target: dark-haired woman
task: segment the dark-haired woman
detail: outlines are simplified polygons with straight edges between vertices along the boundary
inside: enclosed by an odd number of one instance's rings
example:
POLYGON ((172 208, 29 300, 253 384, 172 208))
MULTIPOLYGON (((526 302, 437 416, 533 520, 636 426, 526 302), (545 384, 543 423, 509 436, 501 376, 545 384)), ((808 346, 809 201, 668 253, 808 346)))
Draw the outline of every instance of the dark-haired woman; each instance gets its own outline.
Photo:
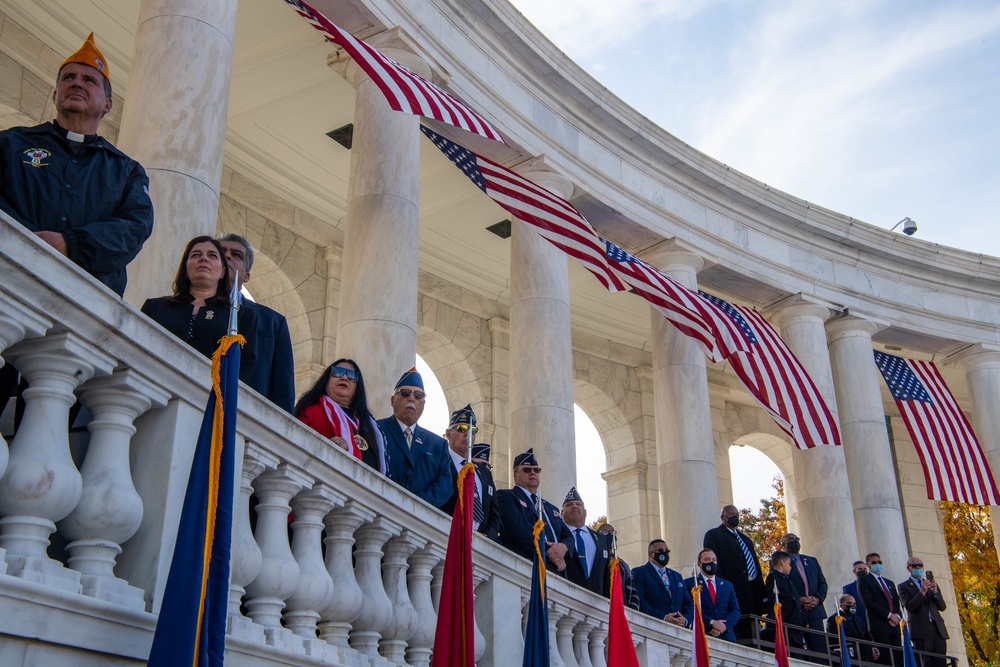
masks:
MULTIPOLYGON (((173 295, 148 299, 142 306, 141 311, 169 331, 186 342, 209 359, 218 347, 219 340, 227 334, 230 310, 228 269, 223 246, 211 236, 198 236, 187 244, 175 277, 173 295)), ((246 381, 256 361, 255 333, 256 329, 256 315, 250 308, 240 308, 238 319, 238 331, 247 340, 241 351, 240 379, 246 381)))
POLYGON ((368 409, 363 377, 357 363, 350 359, 339 359, 326 369, 311 389, 303 394, 294 408, 293 414, 301 421, 332 441, 338 446, 381 473, 386 474, 385 444, 381 433, 368 409))

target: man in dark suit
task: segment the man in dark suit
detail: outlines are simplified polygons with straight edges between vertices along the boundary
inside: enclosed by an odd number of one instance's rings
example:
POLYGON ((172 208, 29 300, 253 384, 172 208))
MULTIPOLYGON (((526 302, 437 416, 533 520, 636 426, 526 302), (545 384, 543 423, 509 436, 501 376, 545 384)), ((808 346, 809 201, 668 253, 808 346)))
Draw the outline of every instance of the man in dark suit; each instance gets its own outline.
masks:
MULTIPOLYGON (((873 641, 895 647, 901 646, 901 639, 899 624, 901 620, 899 599, 896 588, 893 582, 882 577, 883 568, 882 559, 878 553, 870 553, 865 558, 870 574, 858 581, 858 589, 867 610, 867 620, 870 635, 873 641)), ((902 653, 895 650, 896 660, 891 659, 889 651, 882 651, 878 661, 885 664, 902 664, 902 653)))
MULTIPOLYGON (((283 315, 263 305, 244 299, 241 306, 256 311, 256 361, 247 382, 249 386, 287 412, 292 413, 295 396, 294 383, 294 363, 289 330, 286 319, 283 315)), ((254 251, 249 241, 238 235, 227 232, 219 240, 225 251, 231 278, 238 270, 241 287, 249 281, 254 260, 254 251)))
POLYGON ((868 569, 865 561, 858 560, 852 566, 852 570, 857 580, 843 586, 842 592, 849 595, 853 598, 857 611, 856 618, 859 624, 863 625, 863 634, 868 637, 867 612, 858 590, 858 581, 868 575, 868 569))
MULTIPOLYGON (((711 529, 704 534, 703 547, 711 550, 718 556, 719 576, 733 584, 742 614, 754 614, 759 615, 764 611, 762 601, 765 597, 764 582, 760 562, 751 539, 738 530, 739 520, 739 511, 734 505, 728 505, 722 509, 721 525, 711 529)), ((747 618, 740 621, 735 629, 737 639, 749 639, 753 636, 751 619, 747 618)))
POLYGON ((919 651, 938 654, 934 657, 921 655, 924 667, 946 667, 947 642, 949 635, 940 612, 946 609, 946 604, 939 592, 937 583, 930 576, 926 576, 921 557, 911 556, 906 563, 910 578, 898 585, 899 602, 907 611, 907 619, 914 648, 919 651))
MULTIPOLYGON (((777 551, 770 557, 770 572, 765 583, 766 598, 763 602, 765 618, 776 619, 774 607, 776 602, 781 604, 781 620, 787 631, 788 646, 790 654, 801 653, 795 650, 804 648, 804 639, 803 632, 797 628, 803 625, 804 619, 798 593, 791 580, 792 565, 790 555, 782 551, 777 551)), ((768 624, 760 634, 761 639, 772 642, 775 640, 775 624, 768 624)))
POLYGON ((417 422, 424 410, 426 396, 422 379, 415 367, 400 376, 390 402, 393 410, 393 416, 377 422, 385 438, 387 454, 389 478, 435 507, 441 508, 453 494, 452 465, 447 443, 443 438, 419 426, 417 422))
POLYGON ((567 579, 600 595, 610 598, 610 543, 605 537, 590 529, 586 524, 587 512, 582 498, 575 487, 572 487, 564 499, 562 509, 562 518, 573 536, 575 549, 574 555, 567 560, 567 579))
POLYGON ((733 585, 729 582, 717 576, 718 567, 717 556, 711 549, 703 549, 698 555, 697 559, 699 570, 697 583, 694 577, 685 578, 684 587, 691 592, 697 584, 701 586, 700 602, 701 612, 706 634, 728 641, 735 642, 736 638, 734 630, 740 618, 741 614, 733 585))
POLYGON ((823 634, 826 617, 823 603, 827 594, 828 586, 820 565, 815 558, 801 554, 801 540, 795 533, 787 533, 780 541, 781 546, 791 557, 791 580, 800 597, 800 603, 803 613, 805 626, 817 632, 805 632, 806 647, 811 651, 822 654, 826 652, 826 639, 823 634))
POLYGON ((694 612, 693 599, 680 574, 667 567, 670 552, 665 540, 655 539, 648 544, 648 562, 632 570, 633 581, 639 600, 641 612, 682 627, 690 627, 694 612))
MULTIPOLYGON (((623 599, 625 606, 638 610, 640 607, 638 595, 635 589, 631 568, 625 560, 618 556, 620 578, 623 590, 623 599)), ((616 548, 616 529, 610 524, 606 522, 598 527, 597 532, 606 538, 611 546, 613 552, 616 548)))
MULTIPOLYGON (((826 632, 833 636, 829 638, 831 652, 839 655, 841 648, 838 631, 842 630, 848 640, 853 639, 870 641, 866 625, 853 595, 844 593, 839 600, 839 613, 835 613, 827 619, 826 632), (838 616, 841 620, 838 630, 838 616)), ((878 659, 879 653, 878 648, 865 644, 859 644, 848 641, 849 658, 855 661, 859 659, 858 647, 865 661, 873 661, 878 659)))
POLYGON ((574 538, 563 521, 559 509, 551 503, 540 498, 537 493, 540 482, 541 469, 532 449, 515 456, 513 468, 514 488, 497 491, 497 499, 501 520, 501 543, 510 550, 529 560, 535 559, 535 550, 533 532, 535 522, 539 519, 539 503, 541 503, 541 517, 545 524, 545 556, 547 569, 565 575, 568 559, 572 558, 575 551, 574 538))
MULTIPOLYGON (((463 408, 452 413, 449 426, 445 433, 452 462, 452 495, 441 509, 452 516, 458 499, 458 475, 469 454, 469 445, 477 431, 476 416, 469 404, 463 408)), ((499 510, 496 500, 496 490, 492 473, 486 463, 473 463, 476 475, 473 502, 473 530, 483 534, 495 541, 499 542, 501 524, 499 510)), ((483 455, 482 445, 478 445, 479 449, 472 454, 474 458, 476 454, 483 455)))

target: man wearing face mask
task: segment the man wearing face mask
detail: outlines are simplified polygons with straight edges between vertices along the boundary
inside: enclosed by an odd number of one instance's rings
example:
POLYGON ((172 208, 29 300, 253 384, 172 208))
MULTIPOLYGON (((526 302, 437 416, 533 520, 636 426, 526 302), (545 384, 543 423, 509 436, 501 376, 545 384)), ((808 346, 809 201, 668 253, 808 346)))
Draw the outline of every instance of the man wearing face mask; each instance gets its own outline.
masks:
MULTIPOLYGON (((700 600, 702 617, 707 635, 733 642, 737 641, 734 629, 740 619, 741 613, 732 584, 716 575, 718 570, 717 555, 710 549, 703 549, 698 555, 697 560, 699 569, 697 585, 701 586, 700 600)), ((685 589, 692 591, 697 583, 693 576, 684 581, 685 589)))
MULTIPOLYGON (((853 595, 843 594, 839 602, 839 614, 835 613, 827 619, 827 632, 834 636, 829 639, 832 651, 839 654, 840 646, 837 624, 838 615, 842 617, 841 628, 847 638, 867 641, 870 639, 864 620, 853 595)), ((879 655, 878 649, 869 645, 860 645, 848 641, 849 656, 853 661, 858 659, 858 647, 861 646, 861 654, 865 661, 873 661, 878 659, 879 655)))
POLYGON ((852 570, 856 580, 843 586, 842 593, 850 595, 855 600, 855 604, 857 608, 857 619, 862 624, 866 637, 868 634, 867 615, 867 611, 864 605, 858 589, 858 581, 867 576, 869 572, 866 563, 860 560, 854 562, 852 566, 852 570))
POLYGON ((800 602, 803 612, 805 626, 818 632, 807 632, 805 636, 807 647, 810 651, 823 654, 826 650, 824 633, 825 610, 823 605, 827 592, 828 586, 820 565, 815 558, 800 553, 801 547, 800 537, 793 533, 787 533, 780 542, 783 548, 791 557, 792 572, 790 576, 792 583, 800 597, 800 602))
POLYGON ((920 651, 937 654, 935 657, 923 656, 923 667, 944 667, 946 663, 945 657, 949 635, 940 612, 946 609, 945 601, 939 592, 937 583, 930 577, 926 577, 921 557, 911 556, 907 561, 907 569, 911 576, 898 586, 900 604, 907 609, 907 617, 914 648, 920 651))
MULTIPOLYGON (((901 646, 901 637, 899 626, 901 619, 900 602, 896 587, 892 581, 882 577, 883 568, 882 559, 878 553, 870 553, 865 558, 870 574, 858 581, 858 589, 866 607, 869 632, 873 641, 895 647, 901 646)), ((882 651, 879 662, 885 664, 892 662, 889 651, 882 651)), ((901 665, 901 653, 896 652, 899 656, 895 663, 901 665)))
POLYGON ((632 570, 633 583, 639 598, 640 611, 644 613, 682 627, 689 627, 693 618, 693 599, 680 574, 667 567, 670 552, 665 541, 661 539, 655 539, 648 544, 648 562, 632 570))
MULTIPOLYGON (((762 601, 766 596, 760 561, 750 538, 738 530, 739 522, 739 511, 734 505, 728 505, 723 508, 721 516, 722 524, 704 533, 703 547, 711 550, 717 555, 719 568, 718 575, 733 584, 739 607, 743 614, 752 614, 759 615, 764 611, 762 601)), ((749 639, 753 638, 752 620, 748 618, 740 621, 735 629, 737 639, 749 639)))

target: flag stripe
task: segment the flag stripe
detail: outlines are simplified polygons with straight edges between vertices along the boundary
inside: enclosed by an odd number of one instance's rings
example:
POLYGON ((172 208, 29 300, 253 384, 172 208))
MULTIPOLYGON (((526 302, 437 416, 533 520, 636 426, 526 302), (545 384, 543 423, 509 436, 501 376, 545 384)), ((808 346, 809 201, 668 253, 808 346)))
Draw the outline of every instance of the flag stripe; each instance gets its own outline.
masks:
POLYGON ((303 18, 324 35, 327 40, 343 48, 371 78, 381 91, 392 109, 435 119, 493 140, 503 142, 502 136, 482 116, 450 94, 406 67, 388 58, 378 51, 332 23, 321 13, 301 0, 285 0, 303 18))

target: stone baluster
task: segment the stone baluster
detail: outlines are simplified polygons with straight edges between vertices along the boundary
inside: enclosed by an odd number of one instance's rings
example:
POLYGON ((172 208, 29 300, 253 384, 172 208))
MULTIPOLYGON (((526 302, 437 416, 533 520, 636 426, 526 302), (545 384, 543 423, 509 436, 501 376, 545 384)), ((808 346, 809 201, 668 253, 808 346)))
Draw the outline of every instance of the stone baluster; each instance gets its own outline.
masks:
POLYGON ((97 372, 110 373, 114 366, 113 360, 71 333, 62 334, 24 341, 10 348, 6 356, 26 378, 31 388, 24 391, 25 410, 21 424, 10 445, 9 462, 0 484, 0 548, 6 549, 7 573, 75 593, 81 592, 80 574, 49 558, 46 552, 55 524, 70 514, 81 498, 82 478, 71 457, 67 425, 70 406, 75 402, 74 389, 97 372))
POLYGON ((81 401, 94 416, 88 425, 90 437, 85 459, 81 468, 82 496, 75 509, 59 523, 60 534, 68 539, 69 566, 80 573, 84 594, 143 611, 145 607, 143 591, 116 577, 113 570, 116 558, 121 552, 121 545, 135 534, 142 520, 143 505, 131 478, 129 451, 131 438, 135 432, 134 420, 152 406, 163 407, 170 398, 169 394, 128 368, 110 375, 94 378, 83 385, 79 393, 81 401))
POLYGON ((566 667, 579 667, 574 648, 574 629, 579 624, 579 619, 574 617, 568 608, 564 608, 560 605, 561 617, 556 624, 556 645, 559 653, 566 667))
POLYGON ((434 607, 436 613, 439 613, 441 593, 443 585, 444 561, 442 560, 432 570, 432 578, 431 590, 434 607))
POLYGON ((568 667, 562 657, 559 647, 559 636, 558 624, 568 612, 568 608, 562 605, 558 605, 552 601, 550 595, 547 595, 549 634, 548 632, 550 667, 568 667))
POLYGON ((407 584, 408 559, 416 550, 425 546, 427 541, 404 529, 399 536, 389 540, 385 547, 383 563, 383 584, 392 607, 392 616, 390 622, 383 631, 380 646, 381 654, 387 659, 400 665, 405 665, 405 652, 409 641, 414 633, 416 624, 416 612, 410 599, 407 584))
POLYGON ((245 446, 240 477, 240 491, 234 513, 230 571, 229 634, 247 640, 263 642, 263 628, 242 615, 241 609, 242 599, 246 592, 246 587, 259 575, 262 565, 262 552, 253 535, 249 519, 249 501, 253 491, 252 482, 266 469, 275 469, 278 464, 278 459, 266 453, 248 441, 245 446))
POLYGON ((248 613, 255 622, 264 627, 268 643, 275 644, 289 640, 290 633, 281 627, 280 620, 285 601, 297 590, 300 572, 299 566, 290 549, 287 532, 291 498, 303 488, 310 485, 311 481, 283 463, 277 469, 264 472, 253 481, 253 488, 260 501, 256 508, 257 518, 255 538, 261 550, 261 569, 254 581, 246 587, 248 613))
POLYGON ((317 624, 320 619, 320 611, 326 609, 333 599, 334 583, 323 562, 322 545, 323 518, 336 506, 342 506, 346 498, 320 482, 311 488, 300 492, 292 500, 291 505, 294 518, 292 525, 292 551, 300 571, 297 590, 287 599, 283 617, 285 626, 295 634, 313 641, 317 641, 317 624))
POLYGON ((589 618, 585 618, 573 628, 573 645, 575 657, 580 667, 594 667, 592 661, 590 654, 590 634, 595 628, 595 622, 589 618))
POLYGON ((392 603, 386 593, 381 572, 382 549, 389 539, 401 531, 401 526, 394 524, 383 517, 378 516, 371 522, 364 524, 356 531, 355 570, 358 583, 363 592, 363 602, 360 614, 354 624, 350 635, 351 645, 363 654, 374 657, 378 657, 378 642, 382 633, 391 623, 393 614, 392 603))
MULTIPOLYGON (((5 366, 3 352, 12 345, 26 338, 39 337, 52 326, 51 321, 45 320, 5 295, 0 293, 0 369, 5 366)), ((8 459, 8 454, 5 442, 0 437, 0 477, 4 473, 8 459)), ((0 575, 5 567, 3 559, 3 550, 0 548, 0 575)), ((2 416, 6 407, 6 403, 0 405, 0 416, 2 416)))
POLYGON ((526 590, 522 590, 521 599, 521 629, 522 639, 526 639, 526 634, 529 612, 530 592, 526 590))
POLYGON ((601 623, 590 632, 590 642, 589 644, 590 658, 593 667, 607 667, 606 656, 606 641, 608 634, 607 624, 601 623))
POLYGON ((437 616, 431 594, 432 568, 444 560, 445 552, 441 547, 429 544, 411 554, 407 581, 410 600, 415 611, 414 631, 406 651, 406 662, 413 667, 429 667, 435 637, 437 616))
POLYGON ((320 638, 336 647, 349 648, 348 638, 353 623, 361 613, 364 594, 355 576, 352 550, 355 543, 355 533, 362 524, 373 522, 375 513, 357 505, 355 501, 349 501, 341 508, 335 509, 324 518, 326 530, 326 568, 334 583, 334 595, 329 605, 321 613, 321 619, 318 625, 320 638))
MULTIPOLYGON (((478 614, 474 614, 473 619, 474 643, 474 657, 477 664, 487 652, 487 640, 480 627, 478 618, 478 614)), ((491 574, 488 570, 473 565, 473 572, 474 600, 479 586, 490 578, 491 574)))
POLYGON ((670 661, 670 667, 690 667, 692 660, 692 653, 689 651, 680 650, 680 649, 672 653, 670 661))

